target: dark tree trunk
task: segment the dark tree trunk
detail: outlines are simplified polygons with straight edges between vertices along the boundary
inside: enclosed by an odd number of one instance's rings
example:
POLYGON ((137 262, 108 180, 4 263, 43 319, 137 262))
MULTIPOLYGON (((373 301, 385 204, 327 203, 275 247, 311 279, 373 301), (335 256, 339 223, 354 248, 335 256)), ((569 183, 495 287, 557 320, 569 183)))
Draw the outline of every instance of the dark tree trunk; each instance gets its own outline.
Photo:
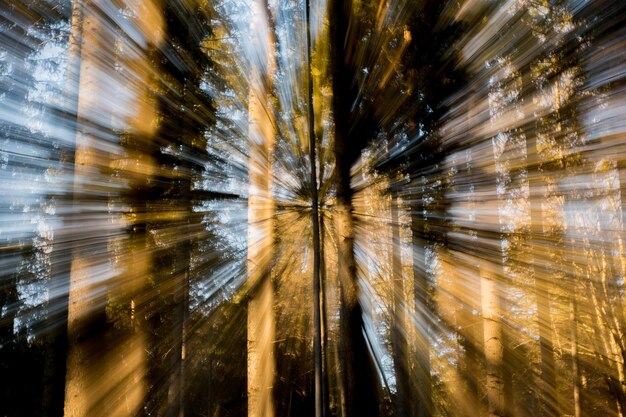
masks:
MULTIPOLYGON (((46 352, 44 376, 43 416, 63 416, 66 372, 67 338, 67 322, 73 238, 64 226, 55 232, 51 261, 51 270, 48 294, 61 294, 48 302, 49 306, 47 321, 50 325, 46 334, 46 352)), ((69 144, 61 145, 59 163, 66 178, 73 178, 74 150, 77 127, 78 98, 81 55, 83 7, 81 1, 73 1, 71 8, 71 15, 68 52, 68 59, 66 76, 68 83, 65 93, 65 121, 70 137, 69 144)), ((55 195, 57 216, 64 220, 63 224, 70 224, 73 204, 72 194, 55 195)), ((73 189, 73 182, 67 184, 69 190, 73 189)))
POLYGON ((407 410, 411 407, 408 401, 410 397, 410 381, 408 363, 409 356, 407 334, 406 330, 405 297, 404 278, 402 274, 401 243, 399 217, 398 197, 396 187, 392 185, 391 196, 391 226, 392 230, 391 271, 393 305, 392 352, 393 356, 396 385, 396 416, 407 416, 407 410))
MULTIPOLYGON (((429 284, 426 268, 425 249, 426 242, 425 235, 425 220, 422 216, 421 203, 418 202, 418 209, 413 209, 412 220, 413 273, 414 285, 415 311, 416 320, 423 325, 416 329, 416 334, 413 343, 414 347, 412 352, 414 364, 411 380, 412 384, 411 391, 414 396, 410 415, 420 417, 430 417, 433 411, 432 398, 432 387, 430 357, 430 348, 428 335, 430 318, 427 314, 430 310, 429 293, 430 282, 429 284)), ((420 200, 421 196, 416 199, 420 200)))
POLYGON ((313 96, 313 78, 311 72, 311 52, 313 48, 311 41, 310 14, 310 1, 306 0, 306 10, 307 60, 308 65, 307 76, 308 100, 307 104, 308 116, 309 149, 310 171, 311 208, 313 247, 313 315, 314 337, 314 381, 315 417, 323 417, 325 407, 323 393, 322 339, 321 314, 321 297, 320 254, 321 256, 319 214, 317 174, 316 167, 316 147, 313 96))

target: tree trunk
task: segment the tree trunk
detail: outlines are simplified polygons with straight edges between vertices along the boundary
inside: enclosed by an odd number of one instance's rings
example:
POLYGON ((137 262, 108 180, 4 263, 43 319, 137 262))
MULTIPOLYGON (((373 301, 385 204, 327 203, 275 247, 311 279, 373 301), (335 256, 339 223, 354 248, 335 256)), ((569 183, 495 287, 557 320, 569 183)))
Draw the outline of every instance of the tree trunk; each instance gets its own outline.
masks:
POLYGON ((339 330, 340 386, 340 408, 342 417, 365 417, 378 415, 379 402, 378 397, 379 386, 373 361, 369 353, 364 334, 362 310, 358 297, 359 292, 354 251, 354 226, 350 169, 360 152, 358 144, 361 138, 350 134, 351 97, 354 97, 352 71, 346 64, 345 43, 352 4, 351 0, 333 0, 329 6, 331 47, 331 59, 333 71, 333 114, 335 125, 335 147, 334 145, 336 203, 335 218, 338 247, 338 279, 340 287, 340 326, 339 330))
MULTIPOLYGON (((70 276, 72 243, 66 227, 62 226, 55 231, 51 257, 51 270, 48 293, 52 294, 56 293, 61 295, 48 301, 50 311, 48 320, 52 325, 47 334, 47 352, 46 352, 43 401, 43 416, 63 416, 66 369, 68 303, 70 276)), ((68 57, 66 76, 68 82, 65 92, 65 122, 68 134, 67 143, 61 146, 60 164, 63 168, 60 177, 71 178, 74 161, 74 148, 77 131, 77 119, 79 83, 81 59, 82 27, 82 1, 73 1, 71 7, 71 16, 67 55, 68 57)), ((55 196, 57 216, 63 219, 63 224, 68 224, 72 221, 71 216, 73 183, 69 181, 65 194, 55 196)))
POLYGON ((273 221, 274 207, 270 191, 272 169, 271 162, 274 144, 274 130, 270 101, 271 91, 269 87, 273 78, 274 64, 273 38, 269 23, 267 2, 263 0, 255 0, 252 5, 251 38, 254 53, 258 53, 260 62, 253 62, 249 98, 249 180, 248 211, 248 252, 247 259, 249 291, 251 297, 248 306, 248 417, 272 417, 275 413, 273 397, 273 386, 276 369, 274 353, 275 331, 274 295, 271 279, 271 267, 273 248, 273 221))
POLYGON ((340 303, 340 334, 339 339, 340 358, 342 365, 343 405, 342 403, 342 416, 378 416, 378 382, 374 372, 374 365, 366 344, 363 324, 362 309, 358 299, 359 294, 356 272, 356 265, 354 255, 354 229, 351 200, 343 193, 343 198, 339 198, 336 210, 336 228, 338 236, 338 273, 341 290, 340 303))
MULTIPOLYGON (((89 332, 101 331, 104 326, 104 308, 106 301, 90 279, 99 263, 105 263, 101 253, 106 253, 106 243, 74 247, 71 267, 68 314, 68 335, 69 341, 65 397, 65 415, 70 417, 97 416, 104 416, 103 404, 106 398, 99 398, 104 392, 84 388, 97 386, 99 377, 95 368, 102 368, 101 359, 97 354, 99 340, 95 340, 100 334, 90 338, 89 332), (86 250, 90 246, 95 250, 91 253, 86 250)), ((72 30, 78 31, 81 23, 83 35, 81 48, 83 52, 81 60, 77 118, 78 124, 75 152, 74 187, 74 208, 78 213, 81 209, 81 201, 89 195, 88 179, 95 181, 91 169, 98 170, 97 160, 94 154, 95 133, 88 122, 97 112, 96 103, 88 100, 89 96, 100 96, 96 51, 99 51, 104 35, 98 17, 90 6, 83 3, 83 22, 73 22, 72 30)), ((106 201, 99 201, 99 210, 106 213, 106 201)), ((78 221, 80 215, 76 212, 73 217, 74 221, 78 221)))
POLYGON ((308 101, 307 105, 308 119, 310 174, 312 231, 313 243, 313 316, 314 338, 314 383, 315 417, 321 417, 325 414, 324 410, 323 393, 322 339, 321 316, 321 297, 320 254, 321 256, 319 215, 316 152, 315 128, 313 98, 313 79, 311 69, 311 56, 312 46, 310 22, 310 1, 306 0, 305 8, 306 18, 307 54, 307 75, 308 101))
MULTIPOLYGON (((552 335, 550 307, 550 276, 545 266, 548 260, 540 257, 538 251, 533 250, 534 258, 532 266, 535 283, 535 294, 537 301, 537 318, 539 333, 541 372, 540 394, 541 416, 546 417, 552 417, 557 415, 556 398, 556 379, 552 335)), ((536 136, 528 136, 526 153, 528 172, 530 217, 531 225, 531 247, 537 249, 542 247, 540 240, 543 235, 543 215, 541 207, 544 196, 544 187, 541 181, 540 160, 536 145, 536 136)))
POLYGON ((408 402, 409 396, 408 350, 406 332, 405 296, 404 279, 402 272, 402 260, 401 256, 402 244, 400 234, 399 210, 397 190, 395 185, 392 185, 391 198, 391 226, 392 230, 391 267, 392 294, 393 302, 392 350, 396 383, 396 416, 407 416, 407 407, 411 407, 408 402))
POLYGON ((503 352, 502 325, 500 317, 501 305, 501 299, 500 292, 498 288, 497 277, 492 265, 485 261, 483 261, 480 266, 482 313, 484 324, 484 353, 486 365, 486 379, 485 383, 488 403, 488 417, 504 417, 504 394, 502 374, 503 364, 503 352))
POLYGON ((570 297, 570 309, 571 341, 572 371, 573 385, 574 417, 581 417, 581 387, 579 371, 578 342, 578 331, 577 326, 578 314, 575 283, 570 297))
MULTIPOLYGON (((466 384, 464 396, 467 400, 467 411, 463 416, 470 417, 483 415, 481 396, 480 393, 482 388, 480 381, 480 365, 482 354, 480 347, 478 346, 478 341, 484 338, 484 332, 480 317, 462 317, 463 321, 464 334, 460 342, 464 352, 464 366, 462 372, 462 376, 466 384)), ((468 316, 467 310, 463 310, 468 316)))
POLYGON ((429 324, 431 317, 427 314, 430 310, 429 295, 429 284, 426 268, 425 247, 426 243, 425 234, 425 220, 422 216, 423 210, 420 200, 423 196, 417 195, 417 207, 412 209, 412 224, 413 271, 415 307, 415 320, 421 324, 416 330, 412 354, 414 363, 411 378, 412 384, 411 391, 415 395, 410 416, 429 417, 433 414, 431 367, 430 359, 429 324))
POLYGON ((328 373, 329 364, 328 339, 327 301, 326 296, 327 290, 326 279, 325 247, 324 230, 324 217, 322 212, 319 216, 320 240, 320 302, 321 322, 320 324, 322 336, 321 340, 322 368, 322 391, 323 417, 329 416, 330 393, 329 386, 330 383, 328 373))
MULTIPOLYGON (((369 353, 364 334, 363 312, 359 299, 359 290, 354 251, 354 225, 352 201, 352 191, 350 187, 350 168, 346 165, 346 161, 341 152, 336 150, 336 168, 338 177, 336 182, 337 202, 335 217, 338 246, 338 279, 340 287, 340 313, 339 346, 341 366, 341 388, 342 392, 341 405, 342 416, 377 416, 379 403, 378 398, 379 385, 376 377, 373 359, 369 353)), ((336 148, 341 143, 339 126, 336 120, 336 148)))
MULTIPOLYGON (((146 344, 145 337, 136 317, 142 317, 143 306, 137 305, 133 297, 143 290, 148 273, 150 261, 146 246, 145 234, 130 233, 126 255, 114 269, 115 275, 107 276, 112 269, 111 259, 115 259, 109 246, 110 239, 121 234, 120 226, 109 220, 109 189, 103 188, 102 179, 116 164, 133 181, 143 181, 152 169, 146 162, 142 166, 146 170, 136 171, 136 161, 115 160, 115 155, 104 150, 109 143, 108 116, 117 110, 115 99, 106 100, 122 80, 104 77, 102 73, 115 74, 113 66, 116 60, 116 53, 114 48, 115 30, 104 23, 101 9, 90 2, 84 2, 82 24, 73 21, 73 30, 82 29, 80 76, 78 89, 77 128, 74 164, 73 206, 72 221, 68 226, 73 246, 69 287, 68 324, 68 352, 64 412, 69 417, 132 416, 141 410, 147 389, 146 376, 146 344), (125 316, 131 324, 122 329, 114 328, 107 316, 107 304, 118 301, 123 303, 125 316)), ((153 132, 154 109, 152 101, 147 98, 149 73, 147 58, 143 56, 134 62, 135 76, 144 81, 139 91, 133 96, 134 116, 129 122, 132 134, 148 139, 153 132)), ((147 44, 159 42, 160 22, 157 14, 143 13, 145 6, 157 10, 152 3, 144 2, 138 13, 138 24, 151 27, 151 39, 146 39, 147 44)))

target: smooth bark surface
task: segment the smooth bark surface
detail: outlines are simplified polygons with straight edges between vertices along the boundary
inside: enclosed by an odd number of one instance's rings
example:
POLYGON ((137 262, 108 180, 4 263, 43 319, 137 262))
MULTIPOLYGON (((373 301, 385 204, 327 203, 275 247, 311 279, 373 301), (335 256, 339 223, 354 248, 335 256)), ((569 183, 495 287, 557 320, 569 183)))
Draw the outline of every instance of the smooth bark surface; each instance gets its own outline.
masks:
POLYGON ((271 115, 270 88, 274 70, 274 54, 269 26, 267 2, 263 0, 255 0, 253 4, 252 19, 250 26, 253 47, 264 61, 253 66, 250 88, 248 109, 249 121, 249 172, 248 215, 248 279, 251 296, 248 306, 248 417, 272 417, 275 413, 272 387, 276 371, 274 350, 275 332, 274 294, 271 278, 271 258, 273 251, 273 221, 274 207, 270 192, 272 171, 271 162, 275 139, 274 128, 271 115))

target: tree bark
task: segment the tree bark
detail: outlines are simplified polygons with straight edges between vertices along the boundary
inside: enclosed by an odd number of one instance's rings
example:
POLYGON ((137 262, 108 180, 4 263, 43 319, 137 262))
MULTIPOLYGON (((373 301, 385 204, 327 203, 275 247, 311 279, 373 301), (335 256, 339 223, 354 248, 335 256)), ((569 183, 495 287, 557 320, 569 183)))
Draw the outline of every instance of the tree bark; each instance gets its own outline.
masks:
POLYGON ((351 200, 346 200, 344 196, 338 203, 336 210, 336 228, 338 236, 338 272, 341 289, 340 326, 340 357, 342 364, 342 378, 343 392, 342 415, 349 416, 378 416, 378 382, 375 376, 373 363, 366 344, 363 325, 362 309, 358 299, 359 295, 354 254, 354 229, 351 200))
POLYGON ((405 312, 406 306, 404 279, 402 272, 402 260, 401 256, 402 244, 400 234, 399 210, 397 190, 395 185, 392 185, 391 196, 391 226, 392 230, 391 267, 392 294, 393 308, 392 347, 396 385, 396 416, 407 416, 407 408, 411 408, 408 402, 409 397, 409 384, 408 353, 406 325, 406 316, 405 312))
POLYGON ((340 405, 341 415, 345 417, 365 417, 378 415, 379 402, 378 397, 379 386, 373 362, 366 343, 363 325, 362 308, 359 301, 359 293, 354 252, 354 226, 350 169, 360 152, 360 142, 362 138, 351 134, 350 126, 352 99, 355 95, 353 87, 353 71, 346 63, 345 41, 351 16, 352 0, 334 0, 329 4, 331 49, 331 63, 333 70, 333 113, 335 128, 335 143, 334 147, 335 169, 336 210, 334 214, 338 244, 338 279, 340 287, 340 323, 338 347, 340 362, 340 405))
POLYGON ((502 377, 503 361, 503 352, 502 325, 500 317, 501 312, 501 297, 497 281, 497 275, 490 264, 487 261, 483 261, 480 266, 482 315, 484 323, 484 353, 486 365, 486 379, 485 383, 488 403, 488 417, 504 417, 504 385, 502 377))
MULTIPOLYGON (((106 302, 98 292, 94 283, 90 281, 90 265, 93 269, 106 260, 95 258, 101 252, 106 252, 104 244, 91 244, 93 252, 86 251, 89 245, 73 248, 70 278, 68 317, 68 336, 69 340, 65 396, 65 415, 72 417, 81 417, 91 415, 104 416, 103 406, 104 398, 98 398, 102 392, 86 392, 85 387, 96 386, 99 378, 95 368, 101 368, 101 358, 97 358, 97 342, 89 334, 90 330, 95 331, 97 324, 102 332, 105 320, 104 306, 106 302)), ((97 111, 95 102, 87 100, 87 96, 96 96, 100 95, 96 52, 99 48, 105 34, 90 4, 80 2, 83 9, 82 21, 72 21, 72 30, 76 31, 83 30, 81 49, 83 53, 81 57, 77 118, 79 124, 76 137, 74 178, 74 209, 78 212, 81 206, 81 200, 86 199, 90 192, 87 181, 94 180, 91 170, 98 170, 94 150, 95 135, 89 123, 90 119, 97 111)), ((99 209, 105 212, 106 201, 99 201, 99 209)), ((78 220, 79 214, 74 213, 73 220, 78 220)))
POLYGON ((249 289, 251 297, 248 306, 248 417, 272 417, 275 413, 273 397, 273 386, 276 369, 274 353, 275 331, 274 295, 271 279, 271 267, 273 247, 273 221, 274 207, 270 191, 272 170, 271 161, 275 139, 270 101, 271 93, 270 87, 275 67, 274 62, 273 39, 269 22, 268 5, 265 0, 254 0, 252 7, 251 31, 253 51, 259 54, 261 61, 253 63, 249 97, 249 180, 248 211, 248 251, 247 260, 249 289))
MULTIPOLYGON (((61 294, 56 298, 48 300, 49 312, 48 320, 51 325, 46 333, 47 347, 44 376, 43 416, 63 416, 66 372, 66 359, 68 336, 67 329, 68 305, 72 244, 66 228, 62 226, 55 231, 51 257, 51 269, 48 294, 61 294)), ((82 1, 73 1, 71 7, 70 33, 68 41, 66 78, 68 83, 65 89, 65 107, 64 122, 67 128, 68 141, 61 146, 59 163, 62 168, 61 178, 71 178, 74 161, 74 148, 77 131, 77 118, 82 35, 82 1)), ((72 221, 71 216, 73 182, 65 183, 67 188, 64 194, 54 196, 56 203, 56 215, 62 219, 64 224, 68 224, 72 221)))
POLYGON ((570 306, 571 344, 572 367, 573 389, 574 413, 574 417, 581 417, 581 384, 579 372, 578 340, 578 331, 577 327, 578 313, 575 283, 570 296, 570 306))
POLYGON ((423 196, 418 191, 417 200, 417 207, 412 208, 411 220, 413 258, 413 289, 415 301, 415 320, 421 324, 416 330, 412 355, 414 359, 411 378, 412 383, 411 392, 416 393, 410 416, 429 417, 433 414, 430 351, 429 333, 430 329, 430 319, 429 315, 430 309, 429 283, 426 268, 425 247, 426 243, 425 234, 425 220, 422 216, 423 208, 421 200, 423 196))
POLYGON ((537 305, 537 318, 539 333, 540 356, 541 366, 540 400, 541 416, 546 417, 552 417, 557 415, 556 398, 556 378, 552 336, 550 305, 550 290, 549 275, 545 265, 549 261, 540 257, 537 250, 543 246, 540 241, 543 231, 543 215, 541 206, 544 196, 544 187, 541 180, 541 168, 540 156, 537 150, 536 137, 533 135, 528 137, 526 144, 526 150, 529 190, 529 199, 531 228, 530 233, 534 257, 532 265, 533 274, 535 281, 535 293, 537 305))
POLYGON ((310 22, 310 1, 306 0, 305 8, 306 18, 307 53, 307 77, 308 101, 307 105, 308 115, 309 148, 310 170, 311 206, 313 249, 313 316, 314 338, 314 383, 315 417, 321 417, 325 414, 324 409, 323 387, 322 344, 321 311, 321 297, 320 254, 321 256, 319 215, 316 152, 315 126, 313 100, 313 79, 311 69, 311 56, 312 46, 310 22))
MULTIPOLYGON (((147 390, 146 375, 146 342, 143 330, 136 317, 142 316, 143 306, 137 304, 133 296, 141 292, 148 276, 150 260, 146 247, 145 234, 130 233, 128 251, 114 270, 116 275, 107 276, 113 258, 109 244, 112 238, 123 233, 118 224, 109 221, 109 190, 101 181, 116 164, 132 181, 147 181, 147 177, 153 170, 149 162, 116 160, 103 144, 109 144, 109 115, 117 111, 115 99, 104 100, 122 81, 113 77, 102 77, 104 73, 113 75, 116 55, 113 45, 116 35, 114 28, 105 24, 101 9, 93 2, 82 2, 82 23, 73 22, 72 30, 82 30, 80 77, 78 89, 77 128, 74 159, 73 212, 68 232, 73 246, 70 272, 68 318, 68 350, 65 395, 64 414, 71 417, 132 416, 141 411, 147 390), (107 316, 107 305, 112 301, 127 300, 125 314, 131 324, 121 329, 114 328, 107 316), (136 169, 139 162, 143 169, 136 169)), ((132 64, 136 77, 144 81, 133 97, 134 117, 128 121, 132 133, 148 140, 154 132, 154 102, 148 98, 149 63, 144 55, 132 64)), ((159 42, 161 22, 158 13, 143 13, 146 8, 157 9, 152 2, 144 2, 137 14, 137 24, 151 27, 150 38, 145 40, 147 45, 159 42)))

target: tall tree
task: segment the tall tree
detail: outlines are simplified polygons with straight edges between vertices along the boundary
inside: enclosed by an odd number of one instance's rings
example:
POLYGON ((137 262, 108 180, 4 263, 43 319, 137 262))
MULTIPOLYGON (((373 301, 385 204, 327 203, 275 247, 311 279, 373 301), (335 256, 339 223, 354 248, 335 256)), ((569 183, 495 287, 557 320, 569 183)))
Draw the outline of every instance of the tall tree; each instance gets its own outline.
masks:
POLYGON ((407 134, 415 144, 403 157, 408 158, 407 170, 411 177, 410 192, 411 222, 413 257, 413 287, 416 320, 423 324, 416 333, 413 343, 415 351, 411 390, 417 395, 412 407, 412 416, 429 417, 434 413, 433 392, 433 381, 431 377, 430 341, 433 335, 432 323, 434 314, 431 297, 432 284, 429 280, 426 255, 428 246, 438 243, 447 243, 446 231, 449 226, 446 201, 442 196, 440 181, 444 176, 439 165, 446 154, 455 151, 451 145, 444 147, 440 140, 440 130, 447 112, 446 100, 462 86, 465 77, 463 68, 458 62, 458 48, 455 44, 463 32, 460 23, 451 20, 445 12, 445 2, 427 1, 417 6, 407 25, 412 38, 402 62, 405 67, 408 94, 415 99, 407 101, 404 110, 408 115, 405 125, 407 134))
MULTIPOLYGON (((49 404, 51 409, 47 415, 63 415, 66 368, 67 338, 68 299, 72 253, 71 233, 66 227, 61 226, 55 233, 51 256, 50 288, 49 293, 56 293, 61 295, 54 300, 54 314, 49 319, 53 336, 47 365, 51 374, 49 394, 43 396, 49 398, 43 402, 49 404)), ((67 83, 64 91, 63 122, 66 128, 64 140, 60 146, 59 168, 59 176, 63 178, 73 178, 72 173, 74 161, 74 150, 76 134, 76 130, 82 35, 82 3, 74 0, 71 4, 67 52, 67 66, 65 76, 67 83)), ((50 197, 56 201, 56 215, 61 218, 63 223, 71 222, 72 208, 73 186, 72 181, 64 183, 65 188, 62 192, 50 197)))
POLYGON ((501 318, 501 297, 498 280, 498 276, 494 269, 493 265, 488 262, 483 261, 480 266, 481 286, 482 308, 482 314, 484 322, 484 353, 486 365, 486 388, 488 404, 488 417, 500 417, 504 416, 504 387, 502 371, 503 371, 503 334, 501 318))
MULTIPOLYGON (((109 71, 114 74, 113 66, 118 58, 114 45, 117 35, 114 27, 105 24, 107 18, 98 2, 80 2, 82 22, 73 22, 73 29, 82 32, 80 78, 78 89, 77 128, 74 162, 74 213, 70 226, 74 240, 81 236, 83 244, 74 246, 70 275, 68 319, 68 332, 69 344, 65 396, 65 416, 118 416, 132 415, 141 410, 146 392, 145 341, 142 332, 133 330, 134 325, 118 327, 112 325, 116 302, 139 292, 148 273, 144 247, 141 239, 129 249, 136 257, 119 266, 112 265, 110 245, 121 226, 111 221, 109 209, 114 186, 102 182, 102 177, 107 177, 112 167, 120 169, 131 179, 144 176, 155 170, 148 160, 119 158, 119 150, 112 146, 106 146, 110 141, 110 130, 116 126, 114 115, 119 115, 120 107, 114 107, 118 103, 111 97, 105 109, 96 97, 105 97, 120 88, 121 80, 116 77, 104 78, 103 73, 109 71)), ((135 112, 128 118, 123 116, 133 134, 146 138, 154 134, 154 102, 147 97, 149 65, 146 55, 141 51, 126 57, 140 88, 134 93, 130 104, 135 112)), ((138 21, 133 22, 142 34, 141 41, 146 48, 160 41, 162 23, 158 8, 150 1, 135 10, 138 21)), ((137 312, 133 300, 123 309, 122 315, 133 322, 137 312)))
MULTIPOLYGON (((580 162, 573 149, 580 140, 574 106, 564 106, 563 99, 570 95, 561 88, 575 91, 575 80, 579 75, 576 66, 576 55, 568 53, 579 41, 567 33, 576 27, 566 2, 557 1, 548 5, 528 4, 529 25, 539 48, 533 62, 529 63, 529 77, 538 94, 545 97, 550 106, 534 119, 535 125, 529 129, 526 144, 526 153, 529 189, 530 235, 534 249, 532 270, 535 284, 541 365, 541 415, 546 416, 556 416, 563 412, 558 390, 556 340, 558 330, 554 325, 554 311, 559 302, 554 300, 559 288, 553 284, 559 280, 567 280, 576 285, 565 267, 564 237, 566 228, 565 207, 567 194, 559 184, 569 169, 573 171, 580 162), (557 37, 557 33, 565 38, 554 43, 544 41, 548 37, 557 37), (571 76, 570 86, 564 85, 571 76), (563 117, 565 112, 570 112, 569 117, 563 117)), ((571 292, 566 297, 573 297, 571 292)))
POLYGON ((333 113, 335 129, 334 148, 335 159, 336 225, 338 244, 338 274, 341 294, 340 299, 340 325, 339 346, 341 362, 341 415, 346 416, 378 416, 378 384, 373 363, 368 351, 363 329, 363 312, 359 300, 359 290, 354 250, 354 239, 355 235, 352 203, 351 168, 366 143, 368 130, 364 125, 368 122, 358 118, 357 112, 352 111, 354 102, 358 95, 356 75, 358 70, 349 60, 347 48, 356 47, 347 43, 355 39, 349 32, 350 24, 354 21, 352 1, 335 0, 330 3, 331 57, 333 84, 333 113), (354 122, 359 124, 356 128, 354 122))
POLYGON ((391 270, 393 314, 392 335, 392 341, 394 368, 396 379, 396 416, 408 415, 407 409, 410 409, 410 388, 409 349, 408 344, 406 316, 407 304, 405 294, 405 286, 402 268, 402 258, 401 254, 402 244, 400 231, 401 227, 399 216, 400 212, 400 198, 398 194, 398 185, 395 180, 391 185, 390 225, 392 229, 391 270))
POLYGON ((163 42, 150 48, 149 57, 155 73, 152 80, 158 124, 153 139, 137 137, 134 144, 135 152, 160 167, 135 191, 143 196, 145 214, 143 227, 151 237, 152 273, 154 278, 152 295, 158 302, 150 311, 150 329, 152 333, 151 352, 158 360, 152 361, 151 375, 153 379, 150 408, 154 408, 158 414, 179 417, 185 415, 187 391, 186 373, 189 353, 187 348, 190 280, 193 273, 192 260, 198 237, 203 236, 202 214, 194 210, 194 206, 212 195, 195 189, 204 171, 207 158, 206 130, 215 123, 214 103, 202 86, 212 62, 204 46, 213 31, 209 22, 210 10, 205 0, 187 1, 176 0, 157 3, 163 18, 163 42))
POLYGON ((271 85, 274 75, 275 62, 272 29, 270 24, 268 4, 266 0, 255 0, 252 4, 250 25, 251 41, 251 73, 248 107, 249 166, 248 219, 248 279, 250 295, 248 306, 248 417, 272 417, 274 413, 273 393, 272 388, 275 375, 274 342, 275 337, 274 300, 271 273, 273 249, 273 222, 274 208, 270 190, 272 174, 271 164, 275 139, 273 113, 271 106, 271 85))
POLYGON ((306 0, 305 5, 306 22, 307 72, 307 98, 309 146, 311 205, 313 248, 313 308, 314 344, 314 375, 315 417, 323 417, 325 408, 323 395, 322 352, 321 285, 320 262, 321 257, 320 228, 318 194, 316 143, 313 98, 313 84, 311 54, 313 48, 311 36, 311 13, 310 0, 306 0))

